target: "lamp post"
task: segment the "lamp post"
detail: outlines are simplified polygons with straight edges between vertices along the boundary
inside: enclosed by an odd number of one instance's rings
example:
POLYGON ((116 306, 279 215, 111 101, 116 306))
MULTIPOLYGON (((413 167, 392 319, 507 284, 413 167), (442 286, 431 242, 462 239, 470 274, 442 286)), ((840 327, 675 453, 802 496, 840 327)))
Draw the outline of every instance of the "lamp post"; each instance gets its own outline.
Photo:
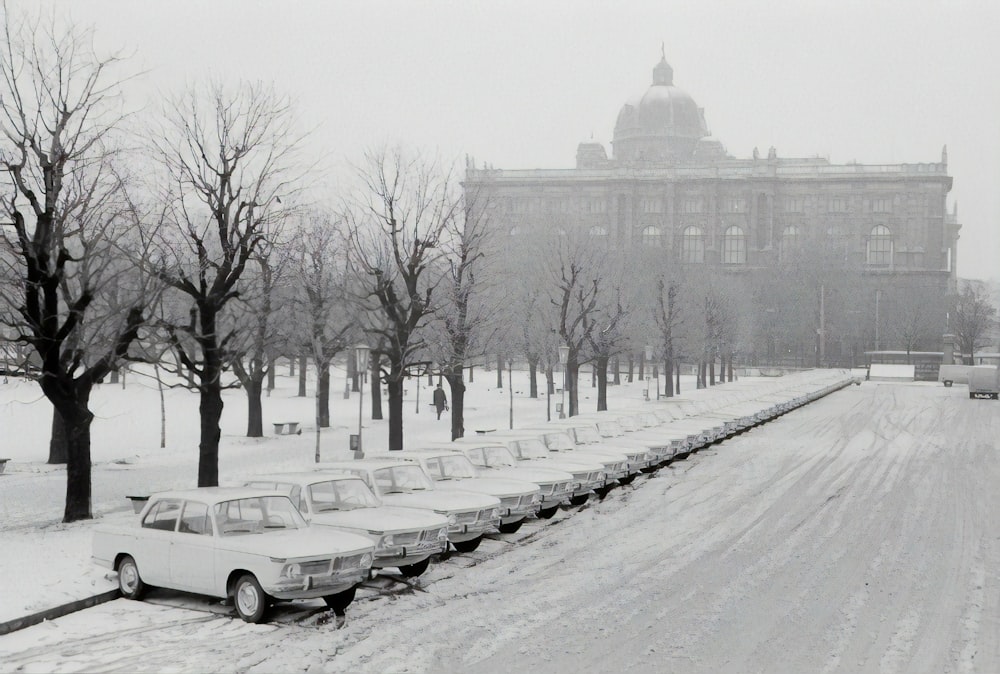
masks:
POLYGON ((369 347, 364 344, 359 344, 354 347, 356 372, 359 378, 359 408, 358 425, 357 446, 354 453, 354 459, 360 459, 364 458, 362 439, 363 392, 364 374, 366 371, 368 361, 369 347))
POLYGON ((563 384, 559 418, 564 418, 567 416, 565 406, 565 394, 568 383, 567 369, 566 366, 568 362, 570 347, 566 345, 562 345, 558 347, 559 357, 559 361, 563 370, 563 384))

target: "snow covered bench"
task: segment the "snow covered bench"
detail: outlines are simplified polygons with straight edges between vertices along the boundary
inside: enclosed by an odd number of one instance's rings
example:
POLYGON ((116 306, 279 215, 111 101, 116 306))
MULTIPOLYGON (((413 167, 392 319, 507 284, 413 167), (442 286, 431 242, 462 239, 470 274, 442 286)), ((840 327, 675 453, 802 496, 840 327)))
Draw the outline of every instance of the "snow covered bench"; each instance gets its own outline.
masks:
POLYGON ((274 430, 276 435, 280 435, 285 434, 289 435, 294 434, 299 434, 299 422, 295 421, 287 421, 285 422, 273 422, 274 430))

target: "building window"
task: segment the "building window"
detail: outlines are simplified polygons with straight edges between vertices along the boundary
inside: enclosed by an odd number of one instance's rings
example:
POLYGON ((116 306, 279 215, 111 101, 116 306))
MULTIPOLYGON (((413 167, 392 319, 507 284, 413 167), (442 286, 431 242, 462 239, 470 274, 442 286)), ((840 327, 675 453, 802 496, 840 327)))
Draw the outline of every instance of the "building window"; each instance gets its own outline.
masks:
POLYGON ((682 234, 681 249, 681 262, 688 263, 695 263, 699 264, 704 262, 704 252, 705 248, 703 231, 698 227, 691 226, 684 229, 682 234))
POLYGON ((804 201, 802 198, 797 197, 793 198, 785 198, 785 212, 796 213, 801 213, 804 209, 804 201))
POLYGON ((703 200, 700 198, 690 198, 683 201, 683 213, 703 213, 703 200))
POLYGON ((731 226, 725 232, 723 237, 722 264, 745 264, 747 259, 746 238, 742 228, 735 226, 731 226))
POLYGON ((888 198, 876 198, 871 200, 871 209, 873 213, 889 213, 892 209, 892 200, 888 198))
POLYGON ((847 199, 840 197, 836 197, 829 200, 828 208, 829 212, 838 213, 843 213, 847 212, 847 199))
POLYGON ((662 236, 660 228, 653 226, 647 226, 642 230, 641 237, 641 242, 644 247, 661 247, 662 243, 662 236))
POLYGON ((780 260, 790 260, 796 255, 800 247, 799 230, 797 226, 792 225, 784 228, 779 244, 779 256, 780 260))
POLYGON ((872 229, 867 246, 867 264, 877 266, 889 266, 892 261, 892 236, 890 230, 883 225, 877 225, 872 229))

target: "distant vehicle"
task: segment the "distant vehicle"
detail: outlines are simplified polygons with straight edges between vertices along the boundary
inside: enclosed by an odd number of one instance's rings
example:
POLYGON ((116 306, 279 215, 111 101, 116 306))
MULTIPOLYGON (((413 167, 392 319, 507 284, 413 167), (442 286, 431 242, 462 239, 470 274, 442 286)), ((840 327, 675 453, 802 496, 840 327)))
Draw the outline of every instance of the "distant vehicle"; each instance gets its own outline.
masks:
POLYGON ((270 490, 214 487, 154 494, 130 526, 98 527, 93 535, 93 561, 118 572, 119 590, 125 598, 139 599, 148 585, 231 599, 240 618, 254 624, 262 621, 270 601, 321 598, 339 614, 353 601, 356 587, 370 576, 374 547, 367 538, 326 528, 310 527, 288 497, 270 490))
POLYGON ((977 367, 971 370, 969 377, 969 397, 972 399, 1000 399, 1000 381, 998 381, 998 374, 997 367, 977 367))
POLYGON ((494 496, 500 499, 500 512, 501 522, 498 529, 502 533, 515 533, 528 517, 536 515, 540 504, 540 489, 538 485, 524 480, 495 477, 480 473, 475 465, 463 454, 450 449, 422 449, 399 452, 398 458, 419 463, 435 482, 436 488, 472 491, 494 496))
POLYGON ((325 463, 319 464, 318 469, 350 473, 361 477, 385 503, 389 505, 433 511, 446 516, 449 524, 448 534, 449 542, 460 552, 471 552, 478 547, 484 534, 497 531, 500 523, 500 500, 496 497, 468 491, 436 489, 435 483, 420 465, 393 458, 389 459, 370 458, 357 460, 325 463))
POLYGON ((385 505, 360 477, 344 474, 308 472, 258 476, 247 481, 246 486, 271 490, 288 494, 310 525, 330 527, 369 538, 375 546, 373 568, 397 567, 405 577, 418 577, 428 568, 430 557, 447 549, 448 539, 448 522, 446 517, 437 513, 385 505))

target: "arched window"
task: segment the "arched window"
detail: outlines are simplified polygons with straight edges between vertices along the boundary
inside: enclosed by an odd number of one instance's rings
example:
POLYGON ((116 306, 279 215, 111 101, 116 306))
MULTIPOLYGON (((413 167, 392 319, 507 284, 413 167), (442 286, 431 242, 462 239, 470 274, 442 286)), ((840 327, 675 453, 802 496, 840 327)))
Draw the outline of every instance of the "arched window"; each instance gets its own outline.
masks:
POLYGON ((870 265, 883 266, 889 266, 892 261, 892 251, 893 247, 891 231, 885 225, 877 225, 872 230, 868 241, 867 250, 867 262, 870 265))
POLYGON ((662 243, 662 236, 660 228, 655 226, 647 226, 642 230, 641 237, 641 242, 644 247, 661 247, 662 243))
POLYGON ((790 260, 798 253, 800 246, 799 230, 797 226, 791 225, 784 228, 779 244, 779 256, 780 260, 790 260))
POLYGON ((722 264, 745 264, 747 260, 747 253, 746 238, 742 229, 737 226, 731 226, 725 232, 723 237, 722 264))
POLYGON ((694 226, 689 226, 683 230, 682 234, 681 249, 681 262, 688 263, 703 263, 705 250, 704 237, 702 230, 698 227, 694 226))

